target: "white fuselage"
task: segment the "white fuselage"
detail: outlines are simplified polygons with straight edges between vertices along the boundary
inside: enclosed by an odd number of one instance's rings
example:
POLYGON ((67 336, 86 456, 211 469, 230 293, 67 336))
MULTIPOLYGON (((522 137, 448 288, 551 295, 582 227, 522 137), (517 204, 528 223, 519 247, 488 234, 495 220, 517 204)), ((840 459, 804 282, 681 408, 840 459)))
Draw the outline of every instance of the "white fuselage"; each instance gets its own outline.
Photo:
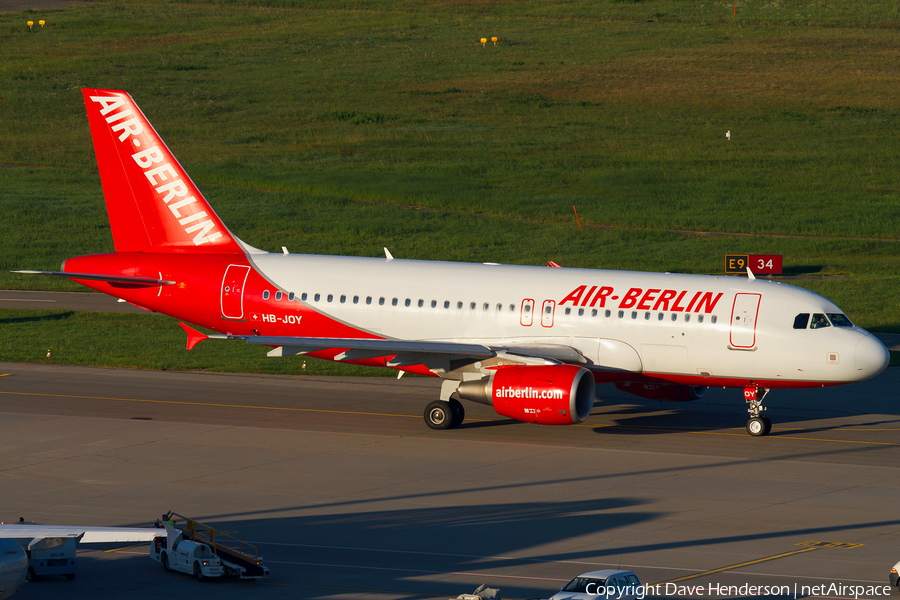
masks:
MULTIPOLYGON (((797 314, 841 314, 840 309, 830 300, 807 290, 771 281, 745 278, 500 265, 302 255, 250 254, 255 267, 272 285, 271 292, 294 293, 294 301, 351 327, 391 339, 473 342, 496 346, 506 344, 548 344, 575 347, 596 367, 657 375, 702 386, 705 380, 732 379, 783 382, 784 386, 843 383, 869 378, 885 367, 887 351, 875 337, 857 326, 794 329, 797 314)), ((316 337, 317 331, 305 331, 301 322, 289 335, 316 337)))

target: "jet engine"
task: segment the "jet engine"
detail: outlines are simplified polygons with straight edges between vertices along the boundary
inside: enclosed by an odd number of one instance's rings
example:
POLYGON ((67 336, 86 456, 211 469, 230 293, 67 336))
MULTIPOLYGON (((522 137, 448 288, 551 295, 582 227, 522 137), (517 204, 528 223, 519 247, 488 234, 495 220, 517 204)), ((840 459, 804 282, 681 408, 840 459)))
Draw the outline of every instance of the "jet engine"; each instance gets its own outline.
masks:
POLYGON ((621 391, 644 398, 663 401, 687 401, 696 400, 703 397, 708 390, 708 387, 698 386, 689 386, 677 384, 657 383, 648 383, 620 382, 615 385, 621 391))
POLYGON ((497 368, 491 375, 480 380, 461 383, 457 390, 460 398, 492 406, 498 414, 521 421, 550 425, 565 425, 583 422, 590 415, 593 405, 595 385, 591 372, 584 368, 571 365, 555 365, 551 366, 507 366, 497 368))

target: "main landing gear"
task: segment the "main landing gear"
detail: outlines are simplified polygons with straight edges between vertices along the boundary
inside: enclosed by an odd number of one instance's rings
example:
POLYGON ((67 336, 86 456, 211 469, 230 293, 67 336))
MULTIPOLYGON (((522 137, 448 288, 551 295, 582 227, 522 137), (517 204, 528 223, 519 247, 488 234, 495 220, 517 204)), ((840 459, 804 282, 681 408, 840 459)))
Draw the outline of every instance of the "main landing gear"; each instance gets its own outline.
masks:
POLYGON ((771 421, 765 416, 761 416, 761 413, 766 410, 762 403, 769 390, 767 387, 762 390, 762 396, 758 397, 759 390, 754 387, 749 387, 744 389, 745 401, 749 404, 748 411, 750 417, 747 423, 746 427, 749 434, 756 437, 764 436, 770 433, 772 426, 771 421))
POLYGON ((424 414, 424 419, 429 428, 439 430, 456 428, 464 421, 465 415, 465 410, 461 402, 455 398, 450 398, 449 401, 440 400, 434 401, 427 405, 424 414))

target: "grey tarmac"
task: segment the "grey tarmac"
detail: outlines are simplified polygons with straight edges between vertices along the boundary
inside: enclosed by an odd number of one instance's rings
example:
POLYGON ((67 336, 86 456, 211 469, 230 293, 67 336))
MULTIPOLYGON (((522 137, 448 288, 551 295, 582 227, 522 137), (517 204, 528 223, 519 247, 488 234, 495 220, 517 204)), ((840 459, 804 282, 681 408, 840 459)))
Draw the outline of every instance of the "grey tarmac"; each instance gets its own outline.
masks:
POLYGON ((147 371, 0 363, 0 519, 76 525, 148 525, 169 509, 215 525, 258 545, 273 573, 268 580, 199 582, 164 570, 147 557, 147 545, 80 550, 77 579, 28 582, 17 598, 257 598, 450 598, 488 582, 507 598, 547 597, 576 573, 607 567, 634 569, 645 582, 700 586, 704 598, 710 585, 886 585, 890 567, 900 558, 900 408, 900 370, 892 368, 872 381, 834 388, 771 392, 767 403, 775 428, 768 438, 751 438, 745 431, 746 411, 738 390, 712 390, 703 400, 687 403, 647 402, 602 385, 591 418, 577 427, 545 427, 515 422, 497 415, 488 407, 467 403, 467 420, 457 431, 432 431, 423 424, 422 409, 438 395, 438 383, 428 378, 333 378, 147 371))

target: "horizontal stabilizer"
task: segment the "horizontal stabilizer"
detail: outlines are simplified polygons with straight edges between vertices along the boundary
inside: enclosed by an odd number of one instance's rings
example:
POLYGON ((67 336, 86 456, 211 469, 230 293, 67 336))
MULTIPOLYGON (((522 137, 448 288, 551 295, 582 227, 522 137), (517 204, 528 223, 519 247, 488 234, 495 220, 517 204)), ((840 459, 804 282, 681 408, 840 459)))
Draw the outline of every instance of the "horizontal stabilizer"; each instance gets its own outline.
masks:
POLYGON ((49 271, 20 270, 13 273, 46 275, 63 277, 71 279, 101 281, 113 283, 128 283, 137 285, 156 286, 162 286, 175 285, 177 281, 166 280, 149 277, 98 274, 78 273, 49 271))

